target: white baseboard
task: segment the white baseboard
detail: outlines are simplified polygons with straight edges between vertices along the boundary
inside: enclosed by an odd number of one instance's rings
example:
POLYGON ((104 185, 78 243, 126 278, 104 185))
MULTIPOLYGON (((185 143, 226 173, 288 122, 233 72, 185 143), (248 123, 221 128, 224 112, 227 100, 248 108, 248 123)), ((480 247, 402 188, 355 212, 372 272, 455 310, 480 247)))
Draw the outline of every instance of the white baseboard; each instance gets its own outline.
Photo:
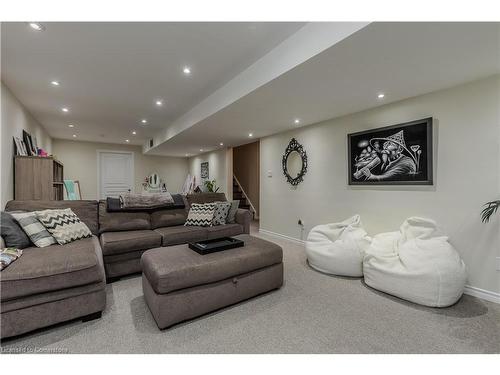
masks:
POLYGON ((500 304, 500 293, 498 293, 491 291, 486 290, 471 286, 466 285, 465 287, 464 294, 465 294, 486 300, 492 302, 499 304, 500 304))
POLYGON ((277 233, 263 229, 259 229, 259 231, 260 233, 272 236, 279 238, 284 239, 303 245, 305 245, 305 241, 292 237, 277 233))
MULTIPOLYGON (((467 285, 465 287, 464 294, 472 296, 492 302, 500 304, 500 293, 498 293, 467 285)), ((276 237, 281 239, 285 239, 293 242, 298 244, 305 245, 306 241, 285 235, 277 233, 267 230, 263 229, 259 229, 259 232, 263 234, 276 237)))

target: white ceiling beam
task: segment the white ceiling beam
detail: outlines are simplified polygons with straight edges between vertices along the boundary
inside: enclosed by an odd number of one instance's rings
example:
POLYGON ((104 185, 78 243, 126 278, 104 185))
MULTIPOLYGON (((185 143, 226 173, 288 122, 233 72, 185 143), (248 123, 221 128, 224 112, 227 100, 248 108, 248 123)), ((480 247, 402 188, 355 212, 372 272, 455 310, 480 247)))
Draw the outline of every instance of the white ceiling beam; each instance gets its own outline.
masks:
POLYGON ((339 23, 308 23, 303 27, 230 81, 207 97, 202 101, 163 129, 154 138, 154 145, 151 149, 148 142, 142 147, 145 153, 152 151, 159 145, 231 104, 260 87, 341 41, 369 24, 368 22, 353 22, 339 23))

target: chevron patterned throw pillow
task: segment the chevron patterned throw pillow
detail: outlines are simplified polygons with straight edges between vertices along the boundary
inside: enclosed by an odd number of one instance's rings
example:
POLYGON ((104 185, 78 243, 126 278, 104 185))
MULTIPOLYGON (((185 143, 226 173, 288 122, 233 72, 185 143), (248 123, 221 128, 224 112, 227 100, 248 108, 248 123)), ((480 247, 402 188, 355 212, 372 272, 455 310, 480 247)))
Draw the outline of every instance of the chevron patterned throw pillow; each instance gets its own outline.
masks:
POLYGON ((212 226, 212 222, 214 217, 214 215, 216 208, 216 203, 211 203, 199 204, 193 203, 189 211, 187 219, 184 225, 187 226, 201 226, 205 227, 212 226))
POLYGON ((81 222, 77 215, 69 208, 67 209, 59 209, 39 211, 36 212, 37 218, 52 235, 58 243, 62 245, 80 239, 90 237, 93 235, 85 223, 81 222))

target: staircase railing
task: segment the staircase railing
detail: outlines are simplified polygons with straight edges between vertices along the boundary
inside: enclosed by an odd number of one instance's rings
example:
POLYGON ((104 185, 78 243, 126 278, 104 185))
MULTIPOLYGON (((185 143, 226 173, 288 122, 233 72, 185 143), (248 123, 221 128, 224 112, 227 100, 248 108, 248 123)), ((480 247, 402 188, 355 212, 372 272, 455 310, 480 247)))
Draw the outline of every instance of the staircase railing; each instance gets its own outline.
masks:
POLYGON ((258 219, 258 215, 256 210, 248 196, 243 188, 241 184, 235 175, 233 173, 233 178, 236 183, 241 191, 243 195, 249 204, 250 206, 250 210, 254 219, 258 219))

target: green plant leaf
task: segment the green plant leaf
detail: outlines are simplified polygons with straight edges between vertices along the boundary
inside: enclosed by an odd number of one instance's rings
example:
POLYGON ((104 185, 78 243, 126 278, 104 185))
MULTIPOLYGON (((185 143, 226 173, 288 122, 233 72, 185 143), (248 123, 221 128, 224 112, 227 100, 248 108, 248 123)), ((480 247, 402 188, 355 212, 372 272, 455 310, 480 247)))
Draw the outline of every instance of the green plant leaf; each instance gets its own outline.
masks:
POLYGON ((500 206, 500 200, 495 200, 497 201, 491 201, 484 204, 485 208, 481 211, 481 216, 482 222, 488 223, 490 219, 493 214, 495 214, 500 206))

